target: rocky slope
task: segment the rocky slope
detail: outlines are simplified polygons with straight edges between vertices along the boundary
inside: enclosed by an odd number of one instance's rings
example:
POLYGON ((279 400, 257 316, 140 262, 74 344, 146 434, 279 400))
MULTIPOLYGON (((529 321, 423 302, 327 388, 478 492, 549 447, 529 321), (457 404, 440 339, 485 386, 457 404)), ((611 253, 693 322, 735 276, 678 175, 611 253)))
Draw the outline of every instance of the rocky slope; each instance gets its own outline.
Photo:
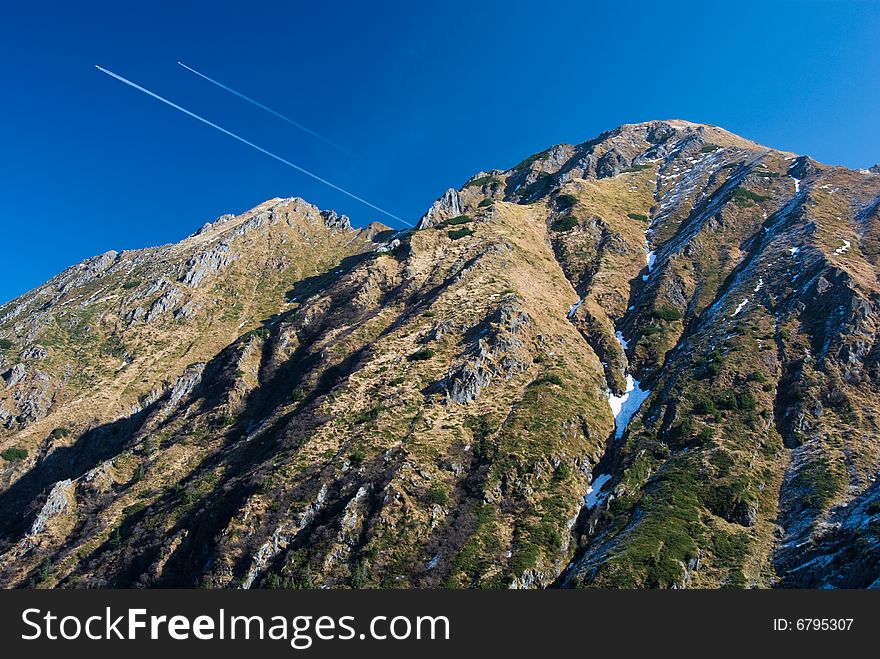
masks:
POLYGON ((434 203, 413 232, 395 232, 379 224, 357 231, 343 218, 296 199, 272 200, 238 217, 224 216, 175 246, 95 256, 0 309, 0 585, 53 587, 866 587, 880 584, 880 491, 878 485, 880 177, 874 170, 852 171, 764 147, 712 126, 672 120, 621 126, 581 145, 557 145, 507 170, 481 172, 434 203))

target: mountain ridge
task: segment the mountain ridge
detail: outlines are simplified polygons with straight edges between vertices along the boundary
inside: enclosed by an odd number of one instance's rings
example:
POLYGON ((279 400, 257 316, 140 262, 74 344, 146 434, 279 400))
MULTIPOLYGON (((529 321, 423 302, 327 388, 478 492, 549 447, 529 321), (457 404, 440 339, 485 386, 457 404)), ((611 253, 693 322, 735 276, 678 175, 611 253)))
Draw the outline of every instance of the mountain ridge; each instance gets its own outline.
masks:
POLYGON ((0 486, 0 582, 7 586, 566 587, 870 586, 878 583, 877 473, 880 444, 875 424, 878 365, 878 220, 880 177, 764 147, 714 126, 671 120, 626 124, 578 145, 555 145, 506 170, 479 172, 435 201, 412 232, 376 225, 354 230, 346 218, 296 199, 272 199, 239 216, 223 216, 175 245, 96 256, 1 307, 0 486))

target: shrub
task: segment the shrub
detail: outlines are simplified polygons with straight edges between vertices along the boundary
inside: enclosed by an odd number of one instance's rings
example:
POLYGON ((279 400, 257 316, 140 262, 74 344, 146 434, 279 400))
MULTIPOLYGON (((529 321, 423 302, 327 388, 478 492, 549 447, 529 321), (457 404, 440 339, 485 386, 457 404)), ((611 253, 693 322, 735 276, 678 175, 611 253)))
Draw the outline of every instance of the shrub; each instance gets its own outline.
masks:
POLYGON ((60 439, 68 436, 72 433, 68 428, 64 427, 58 427, 51 431, 50 435, 52 439, 60 439))
POLYGON ((138 287, 142 283, 138 280, 130 280, 122 283, 122 288, 126 290, 130 290, 138 287))
POLYGON ((432 484, 427 493, 428 501, 433 504, 444 506, 448 504, 449 500, 449 495, 444 484, 439 483, 432 484))
POLYGON ((744 188, 737 188, 730 199, 739 207, 747 207, 754 202, 766 201, 770 197, 764 196, 744 188))
POLYGON ((366 452, 362 446, 358 445, 353 447, 349 455, 349 461, 355 465, 359 465, 363 463, 366 458, 366 452))
POLYGON ((767 378, 761 372, 757 371, 752 371, 754 372, 749 373, 747 377, 747 382, 757 382, 762 384, 767 383, 767 378))
POLYGON ((713 414, 716 412, 717 408, 715 402, 708 395, 700 395, 694 400, 693 407, 693 412, 698 415, 713 414))
POLYGON ((720 168, 723 169, 730 169, 738 167, 742 163, 727 163, 720 168))
POLYGON ((624 168, 620 171, 623 173, 631 173, 640 171, 651 168, 653 165, 641 164, 633 164, 631 167, 624 168))
POLYGON ((565 481, 570 477, 571 473, 571 469, 567 463, 561 462, 555 471, 553 476, 554 480, 561 481, 565 481))
POLYGON ((355 414, 352 423, 355 425, 363 424, 377 419, 381 410, 379 407, 375 407, 368 410, 361 411, 355 414))
POLYGON ((752 393, 748 391, 736 391, 728 389, 720 394, 715 401, 719 409, 748 411, 756 409, 757 401, 752 393))
POLYGON ((553 373, 548 373, 550 374, 546 374, 534 381, 534 386, 537 386, 545 384, 550 384, 563 387, 564 383, 561 377, 557 374, 553 373))
POLYGON ((646 222, 649 219, 647 215, 638 213, 627 213, 627 217, 634 220, 646 222))
POLYGON ((577 203, 578 199, 575 195, 569 194, 561 194, 556 199, 557 205, 561 208, 569 208, 573 206, 577 203))
POLYGON ((570 215, 556 220, 552 223, 551 228, 554 232, 560 233, 569 231, 579 224, 576 217, 570 215))
POLYGON ((662 320, 671 322, 680 320, 682 317, 682 313, 677 309, 673 307, 657 307, 653 313, 654 317, 662 320))
POLYGON ((445 228, 450 226, 454 226, 466 224, 471 222, 472 218, 468 214, 463 214, 446 220, 437 225, 437 228, 445 228))
POLYGON ((127 506, 123 509, 123 516, 128 517, 138 513, 146 509, 146 504, 142 502, 138 502, 131 505, 127 506))
POLYGON ((409 356, 409 361, 422 361, 430 359, 436 354, 435 350, 429 347, 424 347, 409 356))
POLYGON ((711 144, 706 144, 708 145, 704 145, 700 150, 700 153, 707 153, 715 151, 721 148, 719 145, 711 144))
POLYGON ((260 327, 252 330, 246 333, 242 338, 246 340, 252 338, 258 338, 264 340, 268 339, 271 333, 270 329, 267 327, 260 327))
POLYGON ((533 163, 537 161, 546 159, 549 155, 549 150, 544 150, 546 151, 539 152, 530 156, 519 163, 512 169, 516 170, 520 170, 525 168, 529 166, 533 163))
POLYGON ((473 235, 474 231, 467 227, 462 228, 457 230, 452 230, 447 233, 448 237, 452 240, 457 240, 467 236, 473 235))
POLYGON ((0 453, 0 457, 10 462, 23 460, 27 458, 28 454, 27 450, 15 447, 6 449, 0 453))
POLYGON ((9 339, 1 338, 0 339, 0 350, 9 350, 13 347, 13 343, 9 339))
POLYGON ((490 184, 494 187, 501 184, 501 180, 494 176, 488 175, 487 176, 479 177, 472 180, 465 184, 464 188, 477 187, 483 187, 490 184))
POLYGON ((479 202, 478 207, 485 208, 483 207, 488 207, 494 205, 494 200, 490 198, 486 198, 479 202))

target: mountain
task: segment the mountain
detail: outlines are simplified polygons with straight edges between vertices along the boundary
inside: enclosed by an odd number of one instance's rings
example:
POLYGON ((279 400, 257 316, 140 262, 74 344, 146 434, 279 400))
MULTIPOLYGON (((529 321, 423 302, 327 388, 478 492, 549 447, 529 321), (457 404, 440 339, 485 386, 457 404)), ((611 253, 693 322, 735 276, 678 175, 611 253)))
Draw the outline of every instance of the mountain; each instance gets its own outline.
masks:
POLYGON ((240 216, 223 216, 176 245, 95 256, 0 308, 0 580, 5 587, 867 587, 880 585, 880 333, 880 173, 836 167, 757 144, 714 126, 675 120, 625 125, 578 145, 556 145, 508 169, 481 172, 437 200, 412 232, 376 225, 354 230, 346 218, 296 199, 273 199, 240 216))

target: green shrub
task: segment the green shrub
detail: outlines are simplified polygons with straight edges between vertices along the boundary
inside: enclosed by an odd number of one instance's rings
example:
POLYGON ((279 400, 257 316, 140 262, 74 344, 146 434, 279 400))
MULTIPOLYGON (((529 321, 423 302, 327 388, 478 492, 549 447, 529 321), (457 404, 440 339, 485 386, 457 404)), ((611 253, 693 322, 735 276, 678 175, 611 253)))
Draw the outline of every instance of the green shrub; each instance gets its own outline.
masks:
POLYGON ((252 338, 258 338, 264 340, 268 339, 272 331, 267 327, 260 327, 249 331, 242 338, 246 340, 252 338))
POLYGON ((767 382, 767 378, 759 371, 754 371, 749 373, 747 377, 747 382, 755 382, 763 384, 767 382))
POLYGON ((445 506, 449 503, 449 495, 446 486, 442 483, 433 483, 427 493, 427 498, 430 503, 445 506))
POLYGON ((729 389, 720 394, 716 399, 716 403, 719 408, 725 410, 731 410, 750 411, 756 408, 757 402, 753 394, 749 391, 736 391, 729 389))
POLYGON ((557 197, 556 200, 558 207, 563 208, 569 208, 573 206, 578 202, 578 198, 572 194, 562 194, 557 197))
POLYGON ((430 359, 436 354, 435 350, 429 347, 424 347, 409 356, 409 361, 422 361, 430 359))
POLYGON ((12 341, 9 340, 4 338, 0 338, 0 350, 8 350, 12 349, 13 345, 12 341))
POLYGON ((723 169, 730 169, 735 168, 741 165, 741 163, 727 163, 720 168, 723 169))
POLYGON ((146 504, 142 502, 138 502, 131 505, 127 506, 123 509, 123 516, 128 517, 138 513, 146 509, 146 504))
POLYGON ((486 198, 479 202, 478 207, 485 208, 483 207, 488 207, 494 205, 494 200, 490 198, 486 198))
POLYGON ((471 222, 472 218, 468 214, 463 214, 446 220, 437 225, 438 229, 442 228, 446 228, 450 226, 454 226, 466 224, 471 222))
POLYGON ((533 163, 537 161, 546 159, 549 155, 549 150, 545 150, 532 155, 522 161, 516 165, 513 169, 516 170, 520 170, 525 168, 529 166, 533 163))
POLYGON ((711 144, 706 144, 708 145, 704 145, 700 150, 700 153, 706 153, 713 152, 721 148, 719 145, 711 144))
POLYGON ((654 325, 650 325, 643 328, 642 332, 643 336, 652 336, 663 332, 662 328, 654 325))
POLYGON ((457 240, 463 238, 467 236, 473 235, 474 231, 467 227, 462 227, 464 228, 449 231, 447 235, 452 240, 457 240))
POLYGON ((764 201, 770 198, 744 188, 737 188, 730 199, 739 207, 747 207, 753 203, 764 201))
POLYGON ((6 449, 0 453, 0 457, 10 462, 23 460, 27 458, 28 454, 27 450, 15 447, 6 449))
POLYGON ((533 386, 539 386, 545 384, 550 384, 558 386, 564 386, 564 383, 562 379, 558 374, 552 373, 548 373, 539 378, 533 382, 533 386))
POLYGON ((682 317, 682 312, 673 307, 659 307, 653 310, 654 317, 665 321, 671 322, 680 320, 682 317))
POLYGON ((713 414, 718 410, 715 403, 709 395, 699 394, 694 400, 692 409, 694 413, 700 415, 713 414))
POLYGON ((561 462, 555 471, 553 476, 554 480, 559 481, 565 481, 570 477, 571 473, 571 469, 566 462, 561 462))
POLYGON ((472 180, 465 184, 464 188, 477 187, 483 187, 490 184, 495 187, 501 184, 501 180, 494 176, 488 175, 487 176, 479 177, 472 180))
POLYGON ((647 215, 638 213, 627 213, 627 217, 634 220, 646 222, 649 219, 647 215))
POLYGON ((366 451, 362 446, 358 445, 352 448, 349 455, 349 461, 355 465, 359 465, 363 463, 366 458, 366 451))
POLYGON ((122 283, 122 288, 126 290, 130 290, 138 287, 142 283, 138 280, 130 280, 122 283))
POLYGON ((569 231, 579 224, 576 217, 570 215, 556 220, 552 223, 551 228, 554 232, 560 233, 569 231))
POLYGON ((53 430, 50 434, 52 439, 59 439, 70 436, 71 432, 68 428, 64 427, 58 427, 53 430))
POLYGON ((653 165, 641 164, 634 164, 629 167, 621 169, 621 173, 631 173, 640 171, 651 168, 653 165))
POLYGON ((353 425, 360 425, 377 419, 381 411, 380 407, 375 407, 368 410, 361 411, 355 414, 352 421, 353 425))

